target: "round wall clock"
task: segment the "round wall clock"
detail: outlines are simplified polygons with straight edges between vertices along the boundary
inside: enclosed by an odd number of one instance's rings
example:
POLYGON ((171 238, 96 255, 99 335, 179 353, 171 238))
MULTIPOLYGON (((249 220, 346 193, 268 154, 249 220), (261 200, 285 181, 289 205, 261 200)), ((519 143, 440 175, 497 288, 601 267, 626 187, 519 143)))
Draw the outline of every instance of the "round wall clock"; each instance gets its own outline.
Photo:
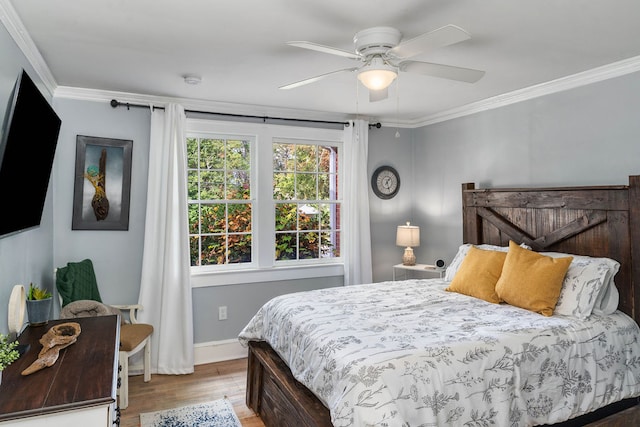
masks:
POLYGON ((375 195, 382 199, 389 199, 394 197, 398 193, 400 186, 400 178, 398 173, 392 166, 379 166, 374 172, 371 179, 371 184, 375 195))

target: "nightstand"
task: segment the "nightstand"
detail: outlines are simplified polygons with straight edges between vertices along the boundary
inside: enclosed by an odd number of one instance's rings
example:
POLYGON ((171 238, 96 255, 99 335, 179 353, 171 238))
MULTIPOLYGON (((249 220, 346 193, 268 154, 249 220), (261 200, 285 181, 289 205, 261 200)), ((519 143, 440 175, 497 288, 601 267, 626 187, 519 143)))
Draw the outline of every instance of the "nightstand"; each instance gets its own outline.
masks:
POLYGON ((404 272, 404 278, 408 279, 411 272, 417 272, 427 274, 429 278, 443 278, 445 269, 438 269, 433 265, 421 264, 417 264, 410 266, 402 264, 397 264, 393 266, 393 280, 396 281, 396 271, 399 270, 404 272))

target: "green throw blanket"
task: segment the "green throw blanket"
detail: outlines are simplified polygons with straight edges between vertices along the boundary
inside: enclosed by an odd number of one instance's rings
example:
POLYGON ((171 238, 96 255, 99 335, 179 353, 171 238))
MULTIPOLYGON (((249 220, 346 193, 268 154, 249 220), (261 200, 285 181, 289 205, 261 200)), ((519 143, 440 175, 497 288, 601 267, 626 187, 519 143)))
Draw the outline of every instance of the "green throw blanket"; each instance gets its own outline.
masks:
POLYGON ((102 302, 98 289, 93 264, 89 258, 79 262, 69 262, 66 267, 58 268, 56 274, 56 286, 59 293, 62 298, 62 308, 73 301, 82 300, 92 300, 102 302))

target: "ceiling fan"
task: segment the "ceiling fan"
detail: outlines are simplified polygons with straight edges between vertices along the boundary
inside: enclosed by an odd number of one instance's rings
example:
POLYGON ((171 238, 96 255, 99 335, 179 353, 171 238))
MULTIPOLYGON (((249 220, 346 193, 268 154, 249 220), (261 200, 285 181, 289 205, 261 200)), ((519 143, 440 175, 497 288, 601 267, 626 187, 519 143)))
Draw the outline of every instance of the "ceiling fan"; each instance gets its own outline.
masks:
POLYGON ((354 37, 355 52, 348 51, 307 41, 289 41, 288 45, 344 57, 362 62, 361 66, 341 69, 282 86, 279 89, 290 89, 313 83, 333 75, 345 72, 358 72, 358 78, 369 90, 371 102, 382 100, 388 98, 388 87, 395 79, 399 72, 415 73, 471 83, 478 81, 485 73, 484 71, 448 65, 410 60, 411 58, 430 50, 454 44, 471 38, 470 34, 461 28, 451 24, 408 40, 401 41, 402 35, 400 31, 391 27, 373 27, 357 32, 354 37))

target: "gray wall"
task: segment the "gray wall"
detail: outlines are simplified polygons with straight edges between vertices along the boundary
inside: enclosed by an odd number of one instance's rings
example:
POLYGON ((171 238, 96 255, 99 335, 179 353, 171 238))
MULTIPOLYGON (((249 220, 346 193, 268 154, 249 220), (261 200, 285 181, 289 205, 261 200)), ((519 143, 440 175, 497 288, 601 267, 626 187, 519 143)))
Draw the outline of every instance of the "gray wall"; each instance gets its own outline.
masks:
POLYGON ((455 254, 458 245, 462 243, 461 184, 467 182, 500 187, 530 186, 601 185, 627 184, 629 175, 640 174, 640 72, 629 75, 445 122, 414 130, 413 183, 415 189, 414 214, 425 225, 420 234, 426 237, 426 247, 421 247, 422 258, 431 259, 442 256, 449 262, 455 254))
MULTIPOLYGON (((400 178, 400 190, 394 198, 386 200, 378 198, 369 187, 369 197, 372 251, 373 278, 375 282, 392 279, 392 266, 401 262, 404 249, 395 245, 397 225, 402 225, 409 221, 414 225, 424 226, 422 218, 414 217, 412 209, 414 193, 413 166, 412 160, 413 152, 413 145, 411 141, 412 129, 399 129, 399 138, 395 138, 396 128, 372 128, 369 133, 368 176, 370 177, 377 167, 384 165, 390 165, 398 171, 400 178)), ((417 247, 413 249, 419 262, 426 263, 425 259, 421 257, 421 247, 417 247)), ((425 240, 421 233, 421 241, 425 240)))
MULTIPOLYGON (((28 288, 30 282, 51 290, 53 286, 52 275, 53 220, 52 185, 50 181, 40 227, 0 239, 0 320, 0 332, 7 334, 7 307, 12 289, 14 285, 21 284, 28 288)), ((47 98, 51 98, 37 75, 4 27, 0 24, 0 121, 4 121, 10 95, 20 72, 24 68, 47 98)), ((19 209, 19 206, 8 206, 1 204, 1 209, 19 209)))
POLYGON ((93 262, 103 302, 114 304, 137 303, 142 263, 142 251, 144 235, 148 165, 150 111, 145 109, 112 108, 107 102, 90 102, 56 98, 53 104, 62 121, 53 175, 54 189, 54 249, 53 254, 55 267, 65 266, 67 262, 75 262, 89 257, 93 262), (73 206, 76 146, 77 135, 133 140, 129 227, 127 231, 71 230, 73 206))

